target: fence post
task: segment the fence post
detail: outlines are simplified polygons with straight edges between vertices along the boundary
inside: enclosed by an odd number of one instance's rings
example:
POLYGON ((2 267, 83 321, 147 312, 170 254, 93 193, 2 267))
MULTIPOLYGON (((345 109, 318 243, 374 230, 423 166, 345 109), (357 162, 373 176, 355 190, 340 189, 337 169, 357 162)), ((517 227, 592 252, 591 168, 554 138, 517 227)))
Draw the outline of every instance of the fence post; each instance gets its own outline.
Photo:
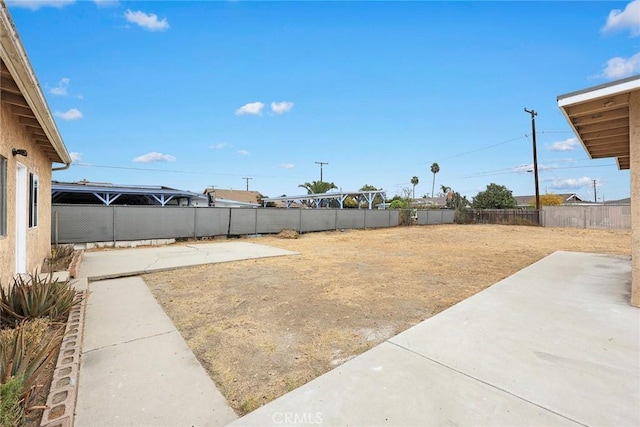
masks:
POLYGON ((254 219, 255 217, 254 228, 254 236, 257 236, 258 234, 258 209, 256 208, 254 208, 255 214, 254 219))
POLYGON ((56 247, 59 243, 58 234, 58 218, 59 220, 58 210, 55 210, 54 213, 54 234, 55 238, 54 238, 56 247))
POLYGON ((116 213, 115 206, 113 206, 111 207, 112 211, 113 229, 113 242, 115 246, 116 240, 116 235, 117 231, 116 222, 117 218, 116 213))
POLYGON ((192 207, 194 214, 193 218, 194 226, 194 240, 197 240, 197 222, 196 207, 194 206, 192 207))

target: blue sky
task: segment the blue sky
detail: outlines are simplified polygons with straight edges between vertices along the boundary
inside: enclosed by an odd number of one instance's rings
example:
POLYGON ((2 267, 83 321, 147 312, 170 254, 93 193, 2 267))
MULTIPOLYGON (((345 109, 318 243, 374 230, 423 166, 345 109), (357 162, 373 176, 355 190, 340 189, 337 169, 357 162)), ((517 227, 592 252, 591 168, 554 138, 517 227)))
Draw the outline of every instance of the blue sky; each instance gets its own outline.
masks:
POLYGON ((134 1, 15 0, 6 2, 67 147, 76 161, 69 170, 53 173, 56 181, 86 180, 118 184, 159 185, 200 192, 207 186, 238 189, 250 188, 268 196, 303 194, 299 184, 321 178, 319 162, 324 162, 323 178, 347 192, 368 184, 385 189, 390 197, 409 187, 412 175, 420 178, 416 196, 432 193, 431 163, 439 163, 435 192, 443 184, 471 198, 492 182, 507 186, 516 195, 533 194, 531 120, 524 108, 536 110, 537 145, 541 193, 572 192, 593 201, 593 180, 597 181, 598 200, 629 197, 629 172, 617 170, 615 159, 590 160, 557 107, 556 96, 640 73, 640 2, 356 2, 134 1))

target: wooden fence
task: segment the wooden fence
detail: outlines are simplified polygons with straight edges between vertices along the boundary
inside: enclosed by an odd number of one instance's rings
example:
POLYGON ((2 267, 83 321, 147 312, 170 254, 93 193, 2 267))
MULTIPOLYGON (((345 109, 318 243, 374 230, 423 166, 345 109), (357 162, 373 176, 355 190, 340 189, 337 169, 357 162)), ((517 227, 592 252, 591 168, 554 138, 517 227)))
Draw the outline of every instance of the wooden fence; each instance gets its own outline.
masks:
POLYGON ((540 225, 540 211, 532 209, 470 209, 465 211, 465 223, 470 224, 496 224, 519 225, 540 225))

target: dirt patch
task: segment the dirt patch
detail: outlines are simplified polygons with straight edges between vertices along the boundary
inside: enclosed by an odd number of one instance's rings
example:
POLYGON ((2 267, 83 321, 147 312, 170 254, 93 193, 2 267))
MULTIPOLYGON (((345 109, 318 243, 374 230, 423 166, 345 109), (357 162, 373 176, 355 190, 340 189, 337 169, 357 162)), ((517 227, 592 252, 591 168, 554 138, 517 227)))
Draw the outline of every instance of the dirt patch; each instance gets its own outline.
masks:
POLYGON ((287 229, 283 230, 275 236, 281 239, 297 239, 301 236, 300 235, 296 230, 287 229))
POLYGON ((50 273, 60 271, 67 271, 73 260, 75 253, 73 245, 54 245, 51 249, 51 255, 44 262, 41 271, 44 273, 50 273))
POLYGON ((250 241, 299 252, 300 255, 216 264, 147 275, 143 278, 202 364, 207 370, 238 414, 245 414, 322 374, 396 334, 463 300, 557 250, 631 255, 630 231, 585 230, 483 225, 443 225, 422 227, 403 227, 375 230, 355 230, 304 234, 298 239, 280 239, 275 236, 261 237, 250 241))

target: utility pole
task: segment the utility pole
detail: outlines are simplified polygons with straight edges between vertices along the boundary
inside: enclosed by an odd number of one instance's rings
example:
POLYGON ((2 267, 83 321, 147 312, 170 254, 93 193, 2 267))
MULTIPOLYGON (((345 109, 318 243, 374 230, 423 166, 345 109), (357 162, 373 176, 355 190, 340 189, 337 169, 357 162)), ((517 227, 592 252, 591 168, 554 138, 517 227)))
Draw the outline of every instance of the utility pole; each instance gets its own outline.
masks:
POLYGON ((595 179, 591 180, 593 181, 594 199, 594 203, 597 203, 597 199, 596 186, 597 180, 595 179))
POLYGON ((323 165, 328 165, 328 163, 326 162, 320 162, 316 161, 315 164, 319 164, 320 166, 320 182, 323 182, 323 165))
POLYGON ((533 110, 528 110, 527 108, 523 108, 525 112, 531 115, 533 142, 533 158, 534 170, 535 190, 536 206, 536 210, 540 210, 540 197, 539 192, 538 171, 537 158, 536 139, 535 120, 535 116, 538 114, 533 110))
POLYGON ((254 178, 246 177, 241 178, 244 179, 246 182, 246 191, 249 191, 249 180, 251 180, 254 178))

